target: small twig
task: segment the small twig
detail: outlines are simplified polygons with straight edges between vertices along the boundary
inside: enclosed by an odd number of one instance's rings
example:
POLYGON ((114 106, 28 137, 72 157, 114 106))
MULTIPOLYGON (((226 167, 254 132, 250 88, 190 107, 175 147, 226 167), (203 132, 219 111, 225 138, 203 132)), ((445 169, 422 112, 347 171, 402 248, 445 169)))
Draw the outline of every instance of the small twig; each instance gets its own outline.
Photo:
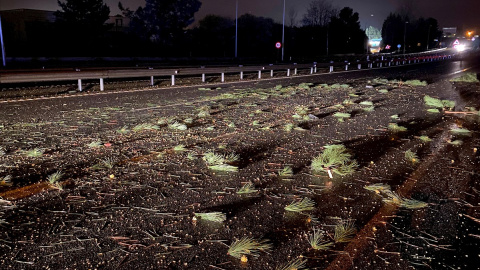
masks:
POLYGON ((444 111, 445 114, 462 114, 466 115, 471 114, 476 114, 476 112, 462 112, 448 111, 444 111))

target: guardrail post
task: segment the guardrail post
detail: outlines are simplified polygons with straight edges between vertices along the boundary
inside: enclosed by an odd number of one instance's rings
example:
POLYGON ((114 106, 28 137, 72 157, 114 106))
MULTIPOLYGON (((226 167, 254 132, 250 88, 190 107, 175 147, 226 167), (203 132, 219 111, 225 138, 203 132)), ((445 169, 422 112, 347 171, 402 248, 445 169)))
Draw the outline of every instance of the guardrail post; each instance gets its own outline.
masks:
POLYGON ((202 76, 202 82, 205 83, 206 79, 205 73, 203 73, 202 76))
POLYGON ((261 74, 262 74, 260 69, 258 72, 258 79, 261 79, 261 74))
POLYGON ((383 62, 379 62, 379 67, 382 68, 383 64, 383 62))
POLYGON ((348 63, 346 63, 345 66, 345 71, 348 71, 348 63))
POLYGON ((294 71, 294 75, 297 75, 297 68, 295 68, 294 71))
POLYGON ((333 66, 330 66, 329 68, 329 72, 332 73, 333 71, 333 66))
POLYGON ((100 91, 104 91, 104 82, 103 78, 100 78, 100 91))
POLYGON ((311 67, 310 72, 310 74, 313 74, 313 67, 311 67))
POLYGON ((175 75, 171 75, 171 85, 174 86, 175 84, 175 75))
POLYGON ((287 69, 287 77, 291 76, 290 75, 290 69, 287 69))
POLYGON ((274 77, 274 73, 273 68, 270 72, 271 77, 274 77))
MULTIPOLYGON (((358 63, 357 65, 357 69, 360 70, 361 70, 361 63, 358 63)), ((357 62, 359 62, 358 59, 357 62)))
POLYGON ((240 73, 240 80, 243 80, 244 74, 242 70, 240 73))
POLYGON ((221 82, 224 82, 225 80, 225 76, 223 72, 221 74, 221 82))
POLYGON ((154 86, 154 76, 150 76, 150 86, 154 86))
POLYGON ((317 68, 315 64, 314 69, 314 73, 317 73, 317 68))
POLYGON ((82 91, 82 80, 80 79, 78 79, 78 90, 81 91, 82 91))

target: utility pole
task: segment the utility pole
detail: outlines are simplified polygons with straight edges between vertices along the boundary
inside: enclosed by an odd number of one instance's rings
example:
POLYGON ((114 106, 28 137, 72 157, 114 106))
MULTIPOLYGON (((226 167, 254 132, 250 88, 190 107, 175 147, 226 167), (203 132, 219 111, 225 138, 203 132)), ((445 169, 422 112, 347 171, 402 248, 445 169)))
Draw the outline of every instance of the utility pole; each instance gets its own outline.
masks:
POLYGON ((5 46, 4 48, 4 46, 3 33, 1 21, 1 16, 0 19, 0 43, 2 54, 2 59, 3 67, 7 66, 6 65, 5 46))
POLYGON ((326 43, 326 54, 328 57, 329 53, 329 24, 327 24, 327 28, 326 43))
POLYGON ((237 58, 238 44, 238 0, 236 0, 236 12, 235 19, 236 17, 235 22, 235 58, 237 58))
POLYGON ((282 37, 282 55, 281 60, 283 63, 284 59, 284 51, 285 43, 284 45, 285 41, 285 4, 286 0, 284 0, 283 11, 283 20, 282 37))
POLYGON ((428 51, 429 47, 429 42, 430 30, 432 26, 433 25, 429 25, 427 39, 427 46, 426 48, 428 51))
POLYGON ((404 25, 405 25, 404 28, 404 35, 403 50, 403 54, 405 54, 406 46, 406 30, 407 24, 410 22, 406 21, 404 25))

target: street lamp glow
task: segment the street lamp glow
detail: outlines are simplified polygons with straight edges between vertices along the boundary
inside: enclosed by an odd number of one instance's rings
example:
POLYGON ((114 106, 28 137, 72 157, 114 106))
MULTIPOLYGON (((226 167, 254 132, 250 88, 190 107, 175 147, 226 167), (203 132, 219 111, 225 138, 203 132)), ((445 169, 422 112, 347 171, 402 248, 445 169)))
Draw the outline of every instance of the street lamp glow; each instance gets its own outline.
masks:
POLYGON ((465 51, 466 48, 464 44, 459 44, 461 45, 456 45, 455 49, 459 52, 461 52, 465 51))

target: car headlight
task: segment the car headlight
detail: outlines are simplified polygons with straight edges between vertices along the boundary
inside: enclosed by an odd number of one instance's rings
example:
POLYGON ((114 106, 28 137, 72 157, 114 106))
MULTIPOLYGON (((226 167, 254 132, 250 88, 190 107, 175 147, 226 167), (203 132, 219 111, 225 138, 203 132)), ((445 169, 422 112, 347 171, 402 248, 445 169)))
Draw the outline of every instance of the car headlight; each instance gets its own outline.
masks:
POLYGON ((456 45, 455 48, 458 52, 461 52, 465 50, 465 48, 466 50, 465 45, 459 44, 461 45, 456 45))

